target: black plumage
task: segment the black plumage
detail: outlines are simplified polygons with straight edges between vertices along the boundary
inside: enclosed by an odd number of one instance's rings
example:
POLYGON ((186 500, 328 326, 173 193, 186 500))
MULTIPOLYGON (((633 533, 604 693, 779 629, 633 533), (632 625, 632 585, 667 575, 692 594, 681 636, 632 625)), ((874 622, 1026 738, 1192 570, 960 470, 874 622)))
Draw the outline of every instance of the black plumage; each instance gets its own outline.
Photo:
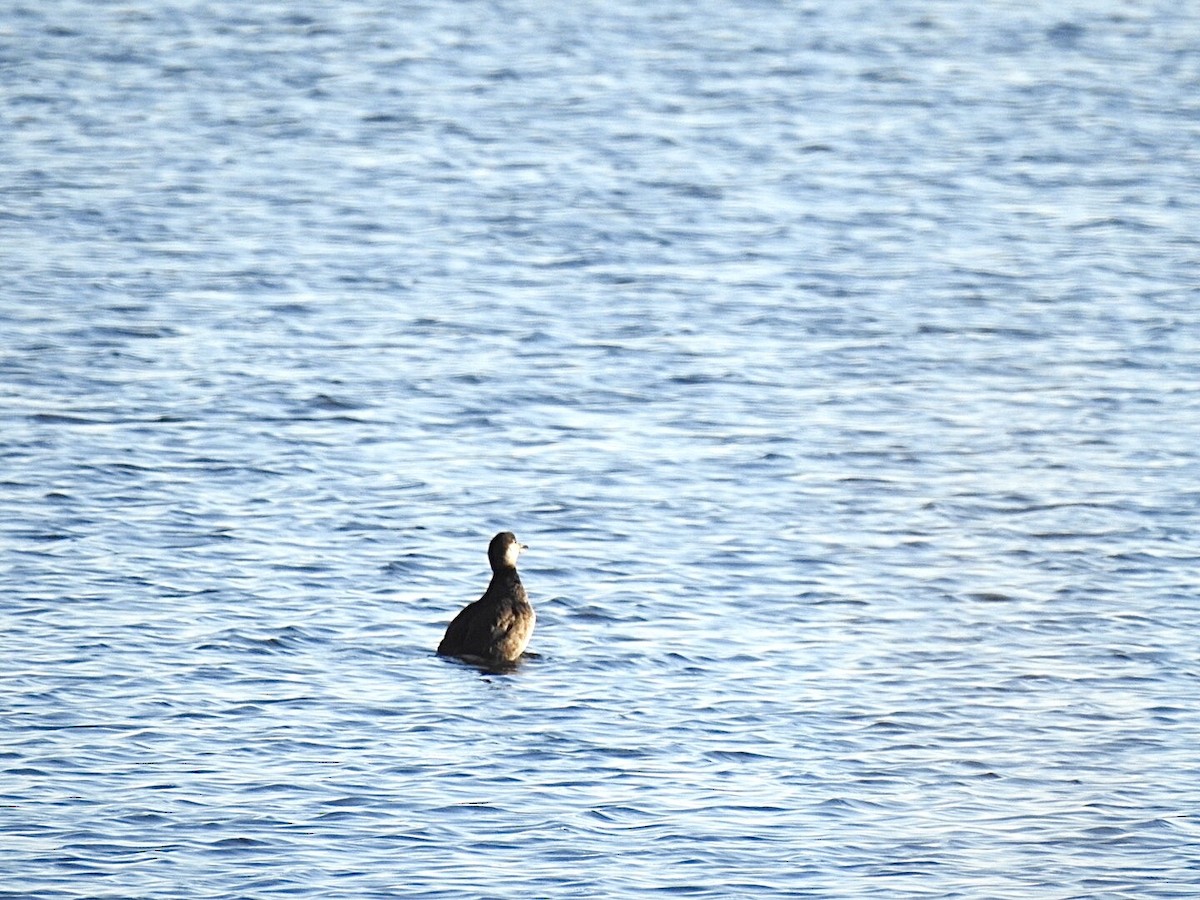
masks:
POLYGON ((437 650, 438 655, 457 657, 492 665, 511 663, 519 659, 528 643, 536 618, 516 568, 516 559, 525 548, 510 531, 496 534, 490 543, 488 553, 492 571, 491 581, 481 598, 462 609, 449 625, 437 650))

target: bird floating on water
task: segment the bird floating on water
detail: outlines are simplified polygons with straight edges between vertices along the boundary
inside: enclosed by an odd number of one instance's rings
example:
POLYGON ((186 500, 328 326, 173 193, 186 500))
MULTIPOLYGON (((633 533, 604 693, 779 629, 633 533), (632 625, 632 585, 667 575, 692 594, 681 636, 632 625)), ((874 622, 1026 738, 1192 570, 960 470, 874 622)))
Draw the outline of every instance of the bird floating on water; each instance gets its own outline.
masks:
POLYGON ((488 555, 493 575, 486 590, 480 599, 464 607, 450 623, 437 650, 438 655, 455 657, 492 666, 511 665, 519 659, 527 645, 535 624, 536 614, 529 602, 516 567, 517 558, 526 547, 510 532, 500 532, 489 543, 488 555))

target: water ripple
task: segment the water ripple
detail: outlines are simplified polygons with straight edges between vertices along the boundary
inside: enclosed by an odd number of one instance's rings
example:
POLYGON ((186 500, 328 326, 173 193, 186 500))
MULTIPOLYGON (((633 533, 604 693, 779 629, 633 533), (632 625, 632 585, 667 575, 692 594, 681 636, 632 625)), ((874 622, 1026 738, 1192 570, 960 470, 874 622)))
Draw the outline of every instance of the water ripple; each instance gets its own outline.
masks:
POLYGON ((219 1, 183 13, 160 4, 49 4, 0 11, 0 109, 7 135, 0 352, 4 700, 0 834, 7 861, 0 897, 732 897, 1185 897, 1198 891, 1195 530, 1198 430, 1196 272, 1195 31, 1181 10, 1031 6, 813 7, 620 2, 586 12, 564 5, 308 3, 246 8, 219 1), (532 545, 523 573, 540 617, 529 657, 512 673, 485 672, 432 654, 447 620, 485 585, 487 537, 510 527, 532 545))

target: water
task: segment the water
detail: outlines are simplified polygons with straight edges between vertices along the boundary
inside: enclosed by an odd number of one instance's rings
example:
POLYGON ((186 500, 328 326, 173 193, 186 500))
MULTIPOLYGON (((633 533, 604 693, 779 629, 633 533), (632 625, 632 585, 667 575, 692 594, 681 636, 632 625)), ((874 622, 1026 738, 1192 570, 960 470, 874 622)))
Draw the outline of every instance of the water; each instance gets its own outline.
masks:
POLYGON ((1200 149, 1200 22, 1184 3, 893 4, 643 3, 213 3, 9 4, 0 14, 0 481, 2 485, 0 896, 69 898, 470 897, 1190 897, 1200 893, 1197 534, 1200 469, 1200 149), (448 619, 485 587, 487 539, 506 528, 531 545, 522 572, 540 616, 530 659, 513 675, 488 675, 432 655, 448 619))

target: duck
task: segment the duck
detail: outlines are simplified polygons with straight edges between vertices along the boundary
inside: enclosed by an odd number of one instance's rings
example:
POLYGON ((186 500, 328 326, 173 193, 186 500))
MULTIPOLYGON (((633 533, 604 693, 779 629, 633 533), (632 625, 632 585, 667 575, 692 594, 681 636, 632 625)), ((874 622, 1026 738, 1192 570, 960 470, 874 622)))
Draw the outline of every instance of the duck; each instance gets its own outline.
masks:
POLYGON ((536 614, 530 603, 516 567, 518 557, 528 546, 518 541, 513 532, 505 531, 495 535, 489 543, 488 556, 492 572, 491 580, 482 596, 462 609, 449 624, 437 649, 437 654, 492 666, 512 665, 520 659, 530 639, 536 620, 536 614))

